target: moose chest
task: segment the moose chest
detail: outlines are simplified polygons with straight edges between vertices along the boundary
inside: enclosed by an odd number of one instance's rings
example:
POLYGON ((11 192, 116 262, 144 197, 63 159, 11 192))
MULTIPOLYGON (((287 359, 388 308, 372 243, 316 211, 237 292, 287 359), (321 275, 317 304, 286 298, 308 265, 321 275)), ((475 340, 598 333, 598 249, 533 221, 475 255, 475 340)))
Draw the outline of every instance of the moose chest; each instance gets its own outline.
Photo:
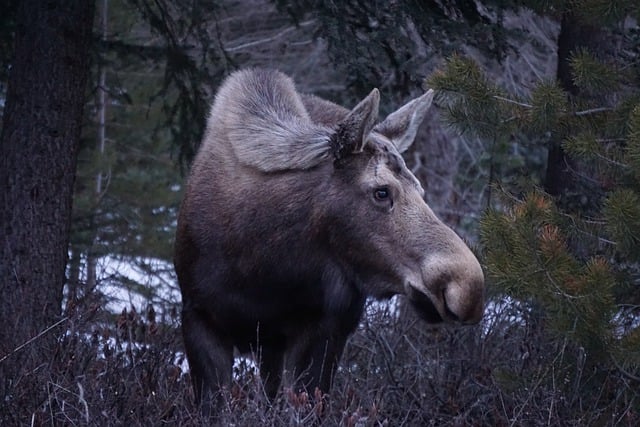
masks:
POLYGON ((255 345, 267 345, 283 346, 311 330, 320 330, 341 327, 352 329, 357 323, 361 315, 364 297, 356 288, 344 283, 328 282, 319 277, 315 280, 297 280, 279 281, 263 277, 254 279, 251 283, 243 282, 236 282, 225 292, 218 297, 212 312, 217 327, 226 335, 241 352, 249 351, 255 345))

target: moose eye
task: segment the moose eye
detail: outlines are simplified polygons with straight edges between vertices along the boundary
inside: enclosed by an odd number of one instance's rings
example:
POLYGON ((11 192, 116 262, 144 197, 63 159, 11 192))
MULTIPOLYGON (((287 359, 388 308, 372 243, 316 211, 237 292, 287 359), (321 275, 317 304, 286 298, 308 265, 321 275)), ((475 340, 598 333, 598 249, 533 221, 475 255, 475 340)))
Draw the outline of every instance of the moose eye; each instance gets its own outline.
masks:
POLYGON ((390 192, 388 188, 384 187, 379 187, 381 188, 376 188, 374 191, 374 198, 379 201, 384 201, 388 200, 390 196, 390 192))

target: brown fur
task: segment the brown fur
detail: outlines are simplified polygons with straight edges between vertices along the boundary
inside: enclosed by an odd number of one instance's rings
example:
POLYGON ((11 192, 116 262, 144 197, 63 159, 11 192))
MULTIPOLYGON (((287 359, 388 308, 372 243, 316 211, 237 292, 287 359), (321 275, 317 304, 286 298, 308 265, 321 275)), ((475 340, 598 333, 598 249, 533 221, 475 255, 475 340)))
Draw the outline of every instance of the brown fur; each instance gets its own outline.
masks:
POLYGON ((395 294, 406 294, 427 321, 477 322, 482 315, 484 282, 482 270, 472 253, 454 232, 438 220, 423 200, 423 189, 404 163, 397 148, 406 149, 431 102, 432 92, 417 98, 376 126, 379 93, 375 90, 351 111, 316 97, 298 95, 291 79, 278 72, 266 70, 245 70, 232 74, 220 89, 213 106, 202 145, 195 160, 179 216, 175 250, 175 266, 183 297, 183 330, 185 346, 198 397, 230 383, 234 348, 244 353, 251 352, 260 355, 260 370, 270 397, 276 394, 284 370, 299 376, 299 385, 327 391, 347 338, 358 324, 366 296, 385 299, 395 294))
POLYGON ((301 99, 312 121, 316 123, 331 127, 335 126, 348 115, 349 110, 332 102, 323 99, 313 95, 307 94, 302 94, 301 99))

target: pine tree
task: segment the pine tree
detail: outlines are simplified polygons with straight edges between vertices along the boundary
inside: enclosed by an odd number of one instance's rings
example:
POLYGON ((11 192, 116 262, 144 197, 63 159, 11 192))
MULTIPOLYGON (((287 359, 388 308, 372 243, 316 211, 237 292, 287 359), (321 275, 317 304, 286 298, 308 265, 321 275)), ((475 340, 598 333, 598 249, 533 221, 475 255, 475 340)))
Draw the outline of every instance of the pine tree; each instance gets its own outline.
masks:
MULTIPOLYGON (((512 372, 503 378, 515 378, 524 386, 561 394, 560 406, 581 416, 572 420, 608 423, 638 419, 640 400, 637 391, 640 386, 640 66, 640 33, 636 24, 624 23, 622 18, 640 11, 635 2, 620 2, 603 11, 604 2, 587 1, 579 6, 554 5, 564 14, 562 25, 578 25, 584 31, 599 16, 612 25, 598 27, 598 45, 607 49, 594 51, 587 46, 574 46, 560 62, 567 61, 571 82, 562 81, 560 69, 557 78, 539 82, 526 97, 515 97, 491 82, 472 59, 452 55, 441 70, 429 77, 427 84, 440 90, 439 103, 447 110, 450 123, 460 130, 483 140, 490 154, 487 176, 496 191, 488 199, 489 208, 480 223, 485 264, 495 297, 505 299, 520 309, 517 321, 539 333, 526 339, 537 339, 523 356, 532 360, 527 372, 512 372), (517 143, 533 158, 542 149, 548 151, 547 170, 509 167, 513 145, 517 143), (563 174, 548 173, 555 165, 551 153, 561 154, 563 174), (574 19, 568 24, 567 13, 574 19)), ((548 3, 537 10, 550 12, 548 3)))
POLYGON ((60 312, 71 217, 72 192, 80 138, 84 92, 89 70, 89 44, 94 8, 93 1, 50 1, 49 2, 25 1, 17 4, 13 50, 5 103, 0 134, 0 314, 3 320, 0 335, 0 424, 16 424, 19 416, 7 410, 7 404, 22 407, 31 399, 41 402, 46 399, 46 366, 53 357, 61 320, 60 312), (20 390, 35 384, 40 385, 26 399, 20 390))
POLYGON ((155 2, 143 0, 100 0, 98 7, 92 89, 86 109, 89 119, 84 127, 74 198, 74 219, 72 227, 67 297, 74 302, 86 296, 99 297, 105 285, 111 293, 133 295, 136 301, 162 301, 170 282, 160 287, 150 285, 171 276, 174 229, 179 204, 183 169, 201 138, 207 102, 205 88, 216 83, 222 73, 221 68, 209 64, 217 53, 207 51, 209 35, 203 28, 218 6, 205 2, 155 2), (190 58, 189 50, 201 50, 203 54, 194 59, 190 58), (132 280, 131 276, 140 276, 142 284, 132 280))

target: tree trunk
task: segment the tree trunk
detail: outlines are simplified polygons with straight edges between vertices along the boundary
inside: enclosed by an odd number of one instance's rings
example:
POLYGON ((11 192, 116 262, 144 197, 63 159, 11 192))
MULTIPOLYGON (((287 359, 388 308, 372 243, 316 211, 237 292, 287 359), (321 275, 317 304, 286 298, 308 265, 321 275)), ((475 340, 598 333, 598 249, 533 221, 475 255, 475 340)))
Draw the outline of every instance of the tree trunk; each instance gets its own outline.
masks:
POLYGON ((89 50, 94 12, 93 0, 25 0, 20 3, 17 14, 14 57, 10 74, 0 142, 0 295, 0 388, 2 401, 10 390, 9 385, 32 373, 36 364, 46 364, 55 341, 50 332, 16 352, 18 347, 59 320, 68 249, 72 196, 89 64, 89 50))
MULTIPOLYGON (((602 30, 583 22, 569 9, 563 13, 558 41, 558 62, 556 75, 559 85, 572 97, 579 96, 579 90, 573 81, 570 63, 572 55, 580 49, 585 48, 594 53, 600 52, 602 41, 602 30)), ((560 139, 551 143, 548 154, 547 167, 544 185, 545 191, 553 196, 560 197, 566 196, 570 192, 576 191, 576 176, 574 172, 581 167, 568 157, 562 148, 560 139)))

